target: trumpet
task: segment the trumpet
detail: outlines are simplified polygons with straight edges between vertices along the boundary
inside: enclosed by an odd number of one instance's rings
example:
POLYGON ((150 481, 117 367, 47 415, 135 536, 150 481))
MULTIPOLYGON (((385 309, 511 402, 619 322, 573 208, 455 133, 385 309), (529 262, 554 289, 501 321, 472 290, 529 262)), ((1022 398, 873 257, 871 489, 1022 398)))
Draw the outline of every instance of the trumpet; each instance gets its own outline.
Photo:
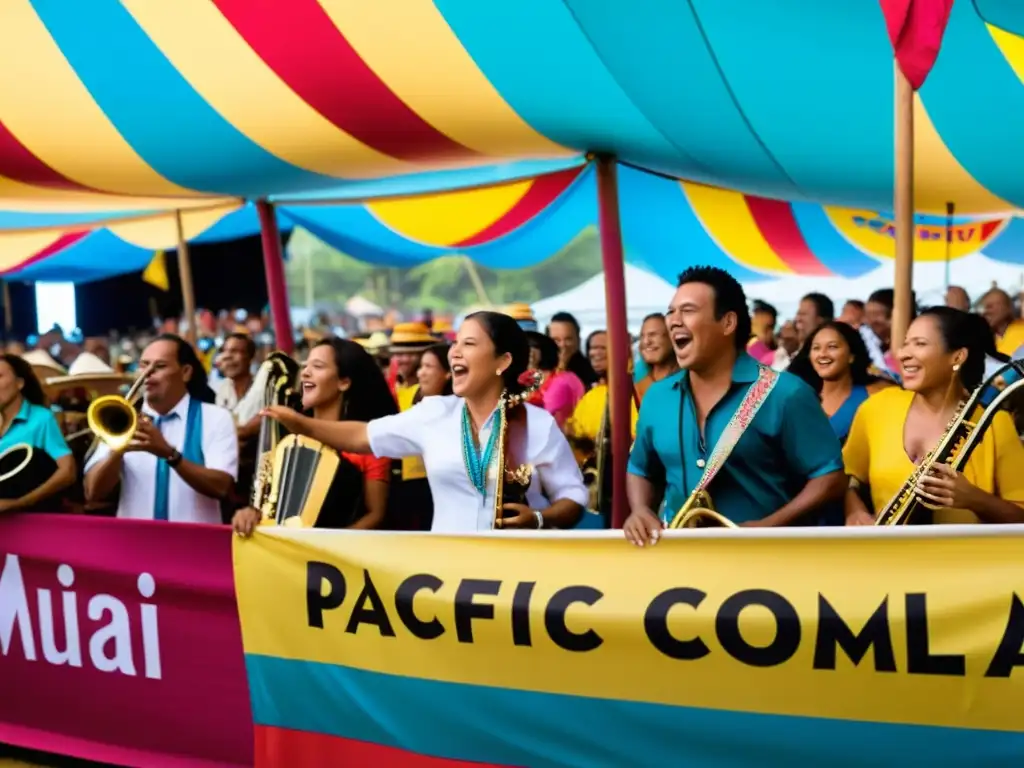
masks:
POLYGON ((114 452, 123 450, 132 440, 137 428, 139 417, 136 410, 142 387, 153 371, 153 367, 148 367, 139 376, 125 396, 115 395, 108 395, 97 398, 90 403, 86 415, 88 427, 96 436, 86 455, 91 456, 101 440, 114 452))

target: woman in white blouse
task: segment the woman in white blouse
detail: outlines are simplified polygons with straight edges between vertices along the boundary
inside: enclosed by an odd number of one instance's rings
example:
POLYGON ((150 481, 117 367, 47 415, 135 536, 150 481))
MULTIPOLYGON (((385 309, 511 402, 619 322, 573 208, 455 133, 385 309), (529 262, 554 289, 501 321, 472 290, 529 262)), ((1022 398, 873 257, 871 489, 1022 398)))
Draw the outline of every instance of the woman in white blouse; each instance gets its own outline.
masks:
MULTIPOLYGON (((497 458, 491 433, 497 426, 497 407, 502 393, 516 394, 523 389, 518 379, 527 371, 529 347, 526 334, 510 316, 485 310, 466 317, 450 350, 453 395, 429 397, 404 412, 365 423, 316 421, 302 416, 286 408, 272 407, 265 412, 292 430, 348 453, 367 453, 394 459, 422 455, 435 507, 432 532, 457 533, 491 529, 494 524, 495 462, 497 458)), ((526 504, 504 504, 503 528, 571 528, 577 521, 589 496, 571 449, 552 417, 545 410, 526 404, 525 462, 533 471, 526 504)))

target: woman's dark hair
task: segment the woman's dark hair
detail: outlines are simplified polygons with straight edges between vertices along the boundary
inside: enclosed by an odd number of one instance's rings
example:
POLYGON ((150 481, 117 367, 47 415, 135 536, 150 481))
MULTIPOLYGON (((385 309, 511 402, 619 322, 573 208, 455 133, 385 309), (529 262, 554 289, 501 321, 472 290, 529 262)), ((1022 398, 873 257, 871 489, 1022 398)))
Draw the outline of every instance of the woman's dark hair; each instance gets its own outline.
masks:
POLYGON ((959 369, 959 375, 962 383, 968 391, 974 390, 984 379, 987 356, 1004 363, 1009 361, 1009 357, 997 351, 994 335, 986 320, 980 315, 944 306, 935 306, 926 309, 920 313, 919 317, 932 317, 938 328, 947 352, 963 349, 967 349, 967 357, 959 369))
POLYGON ((728 312, 736 313, 737 325, 734 337, 734 345, 737 351, 742 353, 746 348, 752 333, 752 323, 749 309, 744 291, 740 283, 731 275, 721 268, 709 266, 696 266, 685 269, 678 277, 678 286, 693 283, 701 283, 710 287, 714 295, 714 316, 718 321, 728 312))
POLYGON ((478 311, 467 316, 464 320, 474 320, 484 329, 495 348, 495 354, 499 356, 508 353, 511 357, 511 363, 505 370, 502 376, 506 390, 511 394, 520 394, 525 388, 519 380, 527 370, 530 356, 530 346, 526 331, 522 329, 516 320, 502 313, 491 311, 478 311))
MULTIPOLYGON (((441 343, 430 346, 424 350, 421 356, 431 355, 436 358, 441 367, 446 373, 450 373, 450 363, 448 357, 450 345, 446 343, 441 343)), ((441 395, 444 396, 454 394, 450 375, 446 380, 441 395)), ((414 396, 414 403, 419 402, 423 397, 422 389, 419 389, 414 396)))
POLYGON ((186 385, 187 392, 190 396, 202 402, 213 404, 216 400, 215 394, 208 384, 208 375, 193 346, 176 334, 166 333, 159 335, 149 343, 168 341, 175 343, 177 351, 176 358, 179 366, 191 366, 192 374, 186 385))
POLYGON ((559 364, 559 350, 555 341, 548 336, 537 332, 527 331, 528 342, 531 349, 535 349, 539 351, 539 359, 538 366, 541 371, 553 371, 557 369, 559 364))
MULTIPOLYGON (((833 329, 842 337, 849 348, 853 360, 850 365, 850 372, 852 383, 856 386, 867 386, 877 381, 878 377, 872 375, 869 371, 871 361, 869 352, 863 339, 859 332, 847 323, 833 320, 824 323, 816 329, 806 341, 805 345, 809 355, 815 337, 824 329, 833 329)), ((811 366, 811 375, 806 381, 820 393, 823 383, 821 378, 811 366)))
POLYGON ((580 335, 581 327, 578 321, 571 313, 565 312, 558 312, 554 314, 549 322, 548 329, 550 331, 550 325, 557 322, 570 324, 575 329, 577 336, 580 335))
MULTIPOLYGON (((587 337, 585 343, 585 350, 588 360, 590 354, 593 341, 598 335, 607 335, 607 329, 599 329, 590 333, 587 337)), ((653 316, 664 321, 664 316, 660 314, 656 314, 653 316)), ((650 317, 644 319, 645 323, 650 317)))
POLYGON ((343 413, 342 417, 346 420, 365 422, 397 413, 398 409, 383 372, 372 356, 359 344, 351 340, 330 337, 313 344, 313 348, 325 346, 331 347, 339 378, 349 378, 351 387, 345 392, 343 413))
POLYGON ((22 398, 35 405, 47 406, 48 402, 43 388, 30 363, 16 355, 4 353, 0 356, 12 369, 15 378, 22 380, 23 384, 21 391, 22 398))

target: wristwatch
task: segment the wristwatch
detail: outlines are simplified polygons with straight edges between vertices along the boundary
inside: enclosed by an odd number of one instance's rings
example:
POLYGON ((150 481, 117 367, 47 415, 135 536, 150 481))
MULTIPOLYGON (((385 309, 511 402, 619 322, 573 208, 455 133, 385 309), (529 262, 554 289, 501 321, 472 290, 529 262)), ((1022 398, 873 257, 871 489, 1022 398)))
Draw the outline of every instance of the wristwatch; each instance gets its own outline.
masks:
POLYGON ((183 458, 182 454, 176 449, 174 449, 171 454, 166 460, 169 467, 176 468, 181 462, 183 458))
POLYGON ((544 518, 542 512, 538 510, 533 510, 533 513, 536 519, 537 523, 537 529, 542 529, 544 526, 544 518))

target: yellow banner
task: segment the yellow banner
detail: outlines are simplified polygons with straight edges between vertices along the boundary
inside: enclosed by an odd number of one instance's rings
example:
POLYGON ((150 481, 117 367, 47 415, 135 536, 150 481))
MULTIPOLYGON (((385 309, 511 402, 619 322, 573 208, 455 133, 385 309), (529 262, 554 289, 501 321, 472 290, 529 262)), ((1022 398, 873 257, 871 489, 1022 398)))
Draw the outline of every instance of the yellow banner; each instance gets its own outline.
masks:
POLYGON ((655 548, 636 549, 617 532, 457 537, 409 534, 273 530, 235 544, 236 586, 246 654, 435 682, 718 711, 1024 733, 1024 527, 942 527, 898 530, 669 533, 655 548))

